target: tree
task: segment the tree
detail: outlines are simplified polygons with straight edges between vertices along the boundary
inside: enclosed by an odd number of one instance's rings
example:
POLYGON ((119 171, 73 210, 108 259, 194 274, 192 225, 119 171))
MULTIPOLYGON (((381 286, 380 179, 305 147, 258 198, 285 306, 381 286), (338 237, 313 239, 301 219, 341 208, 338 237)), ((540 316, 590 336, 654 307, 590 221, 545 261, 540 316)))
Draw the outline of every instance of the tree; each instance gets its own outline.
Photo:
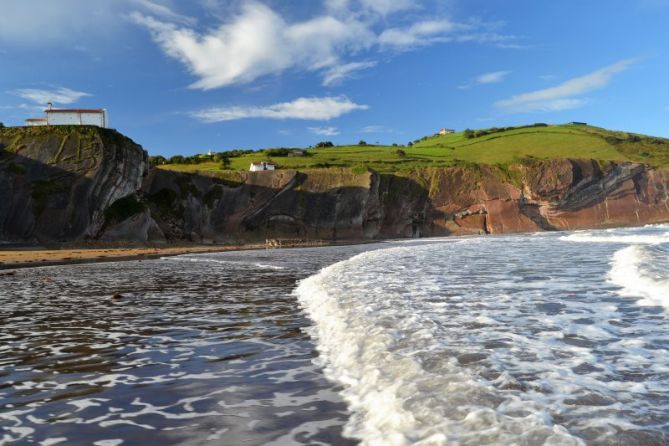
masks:
POLYGON ((184 164, 186 163, 186 159, 181 155, 176 155, 169 158, 168 161, 169 164, 184 164))
POLYGON ((323 141, 318 143, 314 146, 317 148, 325 148, 334 147, 334 144, 330 141, 323 141))
POLYGON ((0 129, 6 128, 5 127, 4 123, 0 122, 0 129))
POLYGON ((360 140, 358 144, 360 146, 366 146, 367 144, 367 142, 363 140, 360 140))
POLYGON ((409 146, 407 147, 411 147, 415 144, 411 141, 409 141, 407 145, 409 146))
POLYGON ((470 129, 465 129, 463 133, 464 137, 468 139, 471 139, 475 137, 475 132, 470 129))
POLYGON ((149 159, 150 165, 153 167, 164 164, 168 161, 167 160, 166 158, 160 155, 156 156, 151 156, 149 159))
POLYGON ((227 169, 230 167, 231 163, 230 158, 226 156, 223 156, 221 160, 221 166, 223 169, 227 169))

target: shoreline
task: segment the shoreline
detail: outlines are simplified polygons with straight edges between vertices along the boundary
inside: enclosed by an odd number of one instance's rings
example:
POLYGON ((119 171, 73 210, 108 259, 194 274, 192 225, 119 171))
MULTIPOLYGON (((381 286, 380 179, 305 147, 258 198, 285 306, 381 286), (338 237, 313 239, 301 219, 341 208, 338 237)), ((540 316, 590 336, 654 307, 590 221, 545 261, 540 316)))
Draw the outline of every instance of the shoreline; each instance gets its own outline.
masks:
POLYGON ((164 246, 156 247, 140 246, 120 248, 116 247, 67 247, 63 246, 58 248, 32 246, 0 248, 0 275, 5 275, 16 269, 35 268, 53 266, 124 261, 134 261, 153 260, 165 257, 193 254, 269 249, 284 249, 365 244, 379 241, 352 240, 342 241, 293 241, 269 240, 264 243, 249 243, 234 245, 218 245, 164 246))

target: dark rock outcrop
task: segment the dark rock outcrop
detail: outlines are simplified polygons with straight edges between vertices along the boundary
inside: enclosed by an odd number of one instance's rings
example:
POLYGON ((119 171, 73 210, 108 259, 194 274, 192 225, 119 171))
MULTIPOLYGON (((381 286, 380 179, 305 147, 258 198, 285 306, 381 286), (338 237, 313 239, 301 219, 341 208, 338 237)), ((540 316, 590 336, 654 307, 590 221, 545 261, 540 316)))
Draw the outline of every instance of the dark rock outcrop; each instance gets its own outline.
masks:
POLYGON ((235 181, 156 170, 147 177, 142 188, 146 202, 157 224, 168 239, 200 241, 232 241, 277 238, 342 240, 521 232, 625 226, 669 221, 669 172, 635 164, 600 163, 595 161, 551 160, 511 166, 508 170, 486 165, 422 169, 395 175, 368 173, 356 175, 345 169, 329 169, 305 173, 288 170, 239 174, 235 181))
POLYGON ((115 201, 138 190, 148 168, 146 152, 131 140, 112 130, 78 126, 14 128, 0 130, 0 241, 34 241, 43 242, 80 240, 97 236, 105 223, 105 211, 115 201))

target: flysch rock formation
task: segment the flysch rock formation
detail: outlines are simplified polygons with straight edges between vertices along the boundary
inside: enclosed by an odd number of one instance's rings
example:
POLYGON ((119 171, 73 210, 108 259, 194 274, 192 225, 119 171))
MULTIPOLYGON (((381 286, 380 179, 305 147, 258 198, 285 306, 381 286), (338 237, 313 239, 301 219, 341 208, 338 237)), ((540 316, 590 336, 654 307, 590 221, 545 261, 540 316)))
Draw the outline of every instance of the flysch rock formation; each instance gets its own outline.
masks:
POLYGON ((236 243, 276 238, 307 240, 361 240, 475 234, 491 234, 629 226, 669 221, 669 171, 639 164, 576 160, 537 160, 504 167, 480 165, 417 169, 393 174, 366 173, 356 174, 346 169, 324 169, 307 171, 229 172, 217 174, 188 174, 147 168, 147 156, 140 146, 112 130, 83 127, 63 127, 36 129, 6 129, 0 132, 0 241, 53 242, 98 239, 107 241, 236 243))
POLYGON ((105 212, 113 202, 138 190, 148 169, 148 155, 141 147, 117 132, 93 127, 64 126, 58 127, 13 128, 0 130, 0 241, 52 242, 76 241, 96 237, 105 223, 105 212))

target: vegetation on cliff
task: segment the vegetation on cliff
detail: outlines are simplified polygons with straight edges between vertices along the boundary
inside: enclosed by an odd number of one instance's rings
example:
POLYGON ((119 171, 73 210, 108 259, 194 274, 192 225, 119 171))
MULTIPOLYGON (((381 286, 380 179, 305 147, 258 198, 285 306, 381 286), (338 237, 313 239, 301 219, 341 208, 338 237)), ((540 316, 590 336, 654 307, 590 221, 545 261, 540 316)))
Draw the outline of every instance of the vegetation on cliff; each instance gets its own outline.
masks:
POLYGON ((368 169, 384 173, 391 173, 425 167, 446 167, 471 163, 503 166, 529 159, 591 159, 603 161, 637 162, 657 166, 669 166, 669 139, 651 137, 632 133, 612 131, 587 125, 556 125, 536 124, 531 126, 469 130, 452 134, 431 136, 416 141, 405 147, 363 144, 331 147, 315 147, 306 152, 311 156, 277 157, 271 150, 241 153, 229 158, 225 164, 216 160, 208 160, 195 164, 161 164, 159 168, 183 172, 219 172, 229 170, 248 170, 250 163, 271 159, 281 168, 306 170, 317 168, 341 167, 359 170, 368 169))

